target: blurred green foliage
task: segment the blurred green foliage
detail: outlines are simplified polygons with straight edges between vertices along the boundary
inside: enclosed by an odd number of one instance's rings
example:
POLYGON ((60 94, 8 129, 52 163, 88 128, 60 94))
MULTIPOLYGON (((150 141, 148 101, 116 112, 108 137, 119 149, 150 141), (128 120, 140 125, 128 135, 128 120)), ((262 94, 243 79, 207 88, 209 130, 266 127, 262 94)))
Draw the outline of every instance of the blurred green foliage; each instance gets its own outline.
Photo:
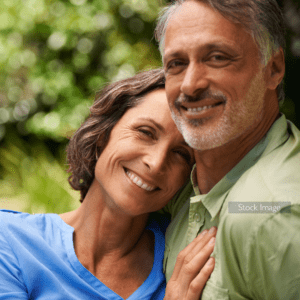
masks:
POLYGON ((67 174, 64 167, 64 157, 54 157, 44 145, 40 143, 33 145, 25 145, 16 137, 13 144, 8 143, 6 147, 0 148, 0 154, 3 174, 4 179, 0 180, 0 208, 5 208, 25 211, 31 213, 45 212, 62 213, 76 208, 79 204, 79 194, 70 189, 67 179, 67 174))
MULTIPOLYGON (((16 201, 22 210, 62 212, 72 208, 79 198, 78 194, 72 192, 68 186, 65 170, 63 149, 66 145, 69 136, 76 130, 87 116, 96 91, 108 82, 128 77, 141 70, 161 66, 161 60, 153 34, 156 18, 161 7, 168 1, 160 0, 1 0, 0 7, 0 140, 2 144, 0 151, 0 208, 5 206, 3 201, 16 201)), ((296 101, 298 93, 300 62, 300 7, 299 0, 278 0, 284 11, 288 23, 286 60, 287 66, 285 84, 286 100, 280 109, 300 128, 299 105, 296 101)))
POLYGON ((29 133, 61 141, 77 129, 88 114, 88 108, 93 98, 95 91, 108 82, 130 76, 142 69, 160 65, 160 56, 152 39, 155 20, 159 9, 159 4, 157 0, 96 0, 92 1, 82 0, 59 1, 51 0, 2 0, 0 12, 0 71, 0 138, 4 137, 7 125, 15 124, 19 134, 24 135, 29 133))

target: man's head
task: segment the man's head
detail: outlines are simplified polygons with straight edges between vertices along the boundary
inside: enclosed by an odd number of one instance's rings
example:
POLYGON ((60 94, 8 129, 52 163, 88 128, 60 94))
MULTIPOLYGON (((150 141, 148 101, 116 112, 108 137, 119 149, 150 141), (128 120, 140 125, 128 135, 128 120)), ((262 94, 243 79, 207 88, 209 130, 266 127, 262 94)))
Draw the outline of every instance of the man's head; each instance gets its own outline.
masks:
MULTIPOLYGON (((285 39, 285 24, 282 12, 278 5, 276 0, 195 0, 199 2, 205 3, 233 22, 242 25, 247 30, 258 45, 262 61, 266 65, 272 54, 277 52, 280 47, 285 51, 286 44, 285 39)), ((156 37, 159 43, 159 48, 163 58, 164 49, 165 35, 168 22, 174 13, 181 7, 183 3, 192 0, 175 0, 168 6, 163 9, 155 31, 156 37)), ((281 83, 278 88, 278 97, 279 101, 284 99, 283 83, 281 83)))
POLYGON ((258 130, 268 118, 274 118, 278 109, 277 99, 283 97, 282 91, 277 90, 284 73, 284 31, 282 15, 275 1, 267 0, 185 0, 174 1, 161 17, 156 30, 156 34, 162 53, 166 76, 166 89, 173 116, 179 128, 190 145, 196 149, 201 150, 218 147, 234 139, 250 130, 258 130))

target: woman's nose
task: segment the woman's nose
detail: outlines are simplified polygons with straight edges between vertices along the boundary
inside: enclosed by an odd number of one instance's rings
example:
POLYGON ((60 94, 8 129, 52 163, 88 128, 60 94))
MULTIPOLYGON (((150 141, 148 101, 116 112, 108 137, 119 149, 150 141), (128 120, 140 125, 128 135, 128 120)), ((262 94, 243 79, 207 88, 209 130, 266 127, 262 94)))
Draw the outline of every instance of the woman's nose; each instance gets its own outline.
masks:
POLYGON ((165 171, 167 162, 167 151, 166 147, 160 146, 152 147, 152 146, 148 148, 147 154, 143 157, 144 162, 152 173, 162 174, 165 171))

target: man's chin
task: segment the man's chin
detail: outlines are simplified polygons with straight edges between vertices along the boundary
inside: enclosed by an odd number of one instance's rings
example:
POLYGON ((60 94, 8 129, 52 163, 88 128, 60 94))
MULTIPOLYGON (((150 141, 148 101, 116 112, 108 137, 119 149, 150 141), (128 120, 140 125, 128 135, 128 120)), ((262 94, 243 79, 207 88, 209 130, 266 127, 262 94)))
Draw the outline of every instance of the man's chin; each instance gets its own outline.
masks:
POLYGON ((217 134, 212 129, 204 124, 209 120, 203 119, 191 119, 187 120, 174 114, 172 114, 175 123, 178 129, 183 136, 187 144, 192 148, 199 151, 212 149, 220 145, 219 138, 221 137, 217 134))

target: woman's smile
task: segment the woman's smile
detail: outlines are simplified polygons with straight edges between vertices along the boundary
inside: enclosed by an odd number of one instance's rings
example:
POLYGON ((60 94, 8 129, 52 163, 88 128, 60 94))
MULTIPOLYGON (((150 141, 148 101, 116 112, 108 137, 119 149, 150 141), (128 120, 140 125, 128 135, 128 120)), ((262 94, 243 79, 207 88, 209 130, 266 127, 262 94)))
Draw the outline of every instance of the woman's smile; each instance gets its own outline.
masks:
POLYGON ((156 189, 157 187, 148 183, 135 173, 126 169, 125 170, 126 174, 131 181, 132 182, 139 187, 145 190, 150 192, 156 189))

